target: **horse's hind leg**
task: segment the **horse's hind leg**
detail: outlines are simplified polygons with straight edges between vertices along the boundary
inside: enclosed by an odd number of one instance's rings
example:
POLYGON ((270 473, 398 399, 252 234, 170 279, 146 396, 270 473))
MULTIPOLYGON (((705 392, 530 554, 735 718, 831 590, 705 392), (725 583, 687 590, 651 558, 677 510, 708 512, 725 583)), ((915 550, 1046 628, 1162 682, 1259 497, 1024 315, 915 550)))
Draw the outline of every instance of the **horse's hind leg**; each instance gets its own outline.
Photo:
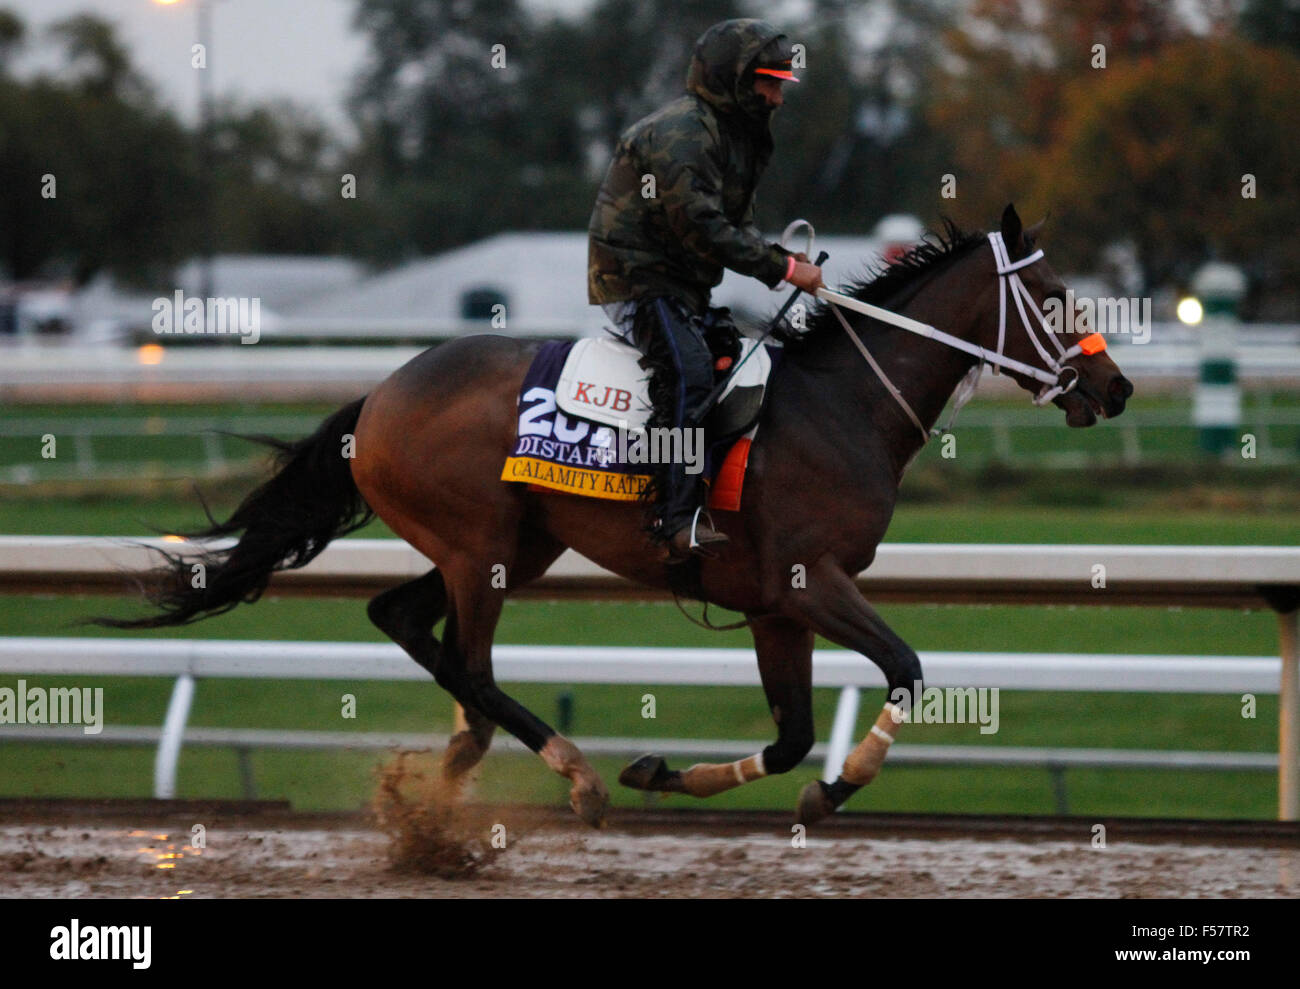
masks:
POLYGON ((444 639, 445 661, 440 670, 449 690, 469 709, 471 705, 512 734, 543 759, 550 768, 571 781, 570 804, 585 822, 600 827, 610 798, 606 786, 576 746, 499 688, 494 679, 491 663, 491 643, 507 589, 494 587, 489 554, 481 560, 459 560, 444 567, 451 599, 451 609, 444 639))
POLYGON ((633 788, 666 792, 681 792, 700 797, 710 796, 771 774, 785 773, 799 764, 813 746, 811 671, 813 634, 807 627, 782 616, 749 616, 761 678, 770 709, 778 731, 777 741, 757 754, 729 764, 697 764, 682 771, 669 771, 661 756, 646 756, 627 767, 619 777, 620 783, 633 788))
MULTIPOLYGON (((381 593, 369 603, 368 612, 371 621, 397 643, 455 697, 455 692, 449 687, 451 672, 443 646, 433 634, 432 629, 449 611, 449 601, 443 573, 435 568, 423 576, 381 593)), ((465 728, 452 735, 443 758, 442 771, 447 780, 457 780, 479 763, 488 751, 497 724, 476 707, 457 697, 465 719, 465 728)), ((543 532, 521 532, 515 562, 508 576, 507 593, 541 576, 564 549, 563 545, 543 532)))
MULTIPOLYGON (((451 737, 443 763, 444 774, 450 779, 458 778, 478 764, 487 752, 496 724, 475 706, 462 704, 467 728, 451 737)), ((522 530, 516 550, 515 561, 507 576, 507 594, 541 576, 564 550, 564 545, 543 532, 522 530)))
POLYGON ((442 574, 435 568, 420 577, 384 591, 369 602, 366 612, 372 623, 397 643, 420 665, 434 675, 442 656, 442 647, 432 632, 433 627, 446 615, 448 604, 446 589, 442 574))
MULTIPOLYGON (((449 604, 443 575, 436 568, 421 577, 385 591, 370 601, 367 611, 372 622, 399 645, 437 680, 445 657, 442 645, 433 634, 433 628, 447 613, 449 604)), ((445 778, 455 781, 479 763, 489 747, 496 725, 476 709, 461 703, 467 728, 452 735, 443 758, 442 769, 445 778)))

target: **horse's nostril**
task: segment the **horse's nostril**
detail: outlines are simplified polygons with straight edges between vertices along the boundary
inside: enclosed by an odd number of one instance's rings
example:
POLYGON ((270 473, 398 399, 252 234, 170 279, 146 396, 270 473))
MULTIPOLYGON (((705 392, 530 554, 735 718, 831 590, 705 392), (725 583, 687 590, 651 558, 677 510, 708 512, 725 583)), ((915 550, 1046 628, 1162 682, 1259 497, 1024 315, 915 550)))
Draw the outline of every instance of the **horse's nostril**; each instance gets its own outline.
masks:
POLYGON ((1132 383, 1126 378, 1121 375, 1112 380, 1108 388, 1109 393, 1112 398, 1121 401, 1127 400, 1133 393, 1134 389, 1132 383))

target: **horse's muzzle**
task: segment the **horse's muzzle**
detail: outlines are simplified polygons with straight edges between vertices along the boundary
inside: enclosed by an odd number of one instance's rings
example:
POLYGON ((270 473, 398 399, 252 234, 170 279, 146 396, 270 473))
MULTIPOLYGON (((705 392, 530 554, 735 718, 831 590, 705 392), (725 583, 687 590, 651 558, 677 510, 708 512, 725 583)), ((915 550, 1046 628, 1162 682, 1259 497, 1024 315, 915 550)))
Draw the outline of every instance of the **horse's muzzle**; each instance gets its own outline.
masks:
POLYGON ((1121 414, 1125 409, 1127 400, 1134 393, 1134 387, 1130 380, 1121 374, 1112 378, 1107 387, 1107 415, 1109 419, 1121 414))
POLYGON ((1074 428, 1084 428, 1094 425, 1099 418, 1115 418, 1125 410, 1127 400, 1133 393, 1133 384, 1121 374, 1116 374, 1106 385, 1104 392, 1097 391, 1088 380, 1080 379, 1076 387, 1052 401, 1065 411, 1067 425, 1074 428))

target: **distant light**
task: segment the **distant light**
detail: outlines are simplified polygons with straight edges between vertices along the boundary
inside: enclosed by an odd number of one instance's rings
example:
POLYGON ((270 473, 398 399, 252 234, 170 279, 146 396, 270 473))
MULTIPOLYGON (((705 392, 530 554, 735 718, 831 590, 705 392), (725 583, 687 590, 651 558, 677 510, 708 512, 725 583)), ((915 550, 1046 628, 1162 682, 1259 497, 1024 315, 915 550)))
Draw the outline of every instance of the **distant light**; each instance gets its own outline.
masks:
POLYGON ((179 535, 171 534, 167 534, 163 536, 163 541, 168 542, 182 543, 187 541, 185 538, 179 535))
POLYGON ((172 5, 181 1, 179 0, 155 0, 155 2, 161 5, 172 5))
POLYGON ((146 344, 139 347, 137 351, 137 359, 140 364, 145 365, 157 365, 162 363, 164 356, 164 349, 161 345, 155 344, 146 344))
POLYGON ((1202 320, 1204 314, 1202 304, 1194 297, 1187 297, 1179 301, 1177 308, 1177 315, 1180 321, 1189 326, 1198 325, 1202 320))

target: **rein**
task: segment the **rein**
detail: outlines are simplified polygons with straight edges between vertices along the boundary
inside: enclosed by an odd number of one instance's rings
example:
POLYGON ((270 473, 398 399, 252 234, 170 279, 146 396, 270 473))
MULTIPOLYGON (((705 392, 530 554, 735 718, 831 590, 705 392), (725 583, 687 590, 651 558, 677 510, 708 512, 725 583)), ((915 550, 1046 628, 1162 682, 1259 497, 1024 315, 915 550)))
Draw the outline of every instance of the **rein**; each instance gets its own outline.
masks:
POLYGON ((1032 400, 1035 405, 1041 406, 1072 390, 1080 380, 1078 370, 1064 363, 1079 354, 1090 355, 1106 350, 1105 339, 1098 333, 1090 334, 1069 348, 1064 348, 1049 329, 1045 318, 1018 274, 1018 270, 1043 259, 1044 253, 1041 248, 1019 261, 1011 262, 1000 231, 988 235, 996 263, 999 280, 999 326, 997 351, 991 351, 921 322, 825 288, 818 289, 816 295, 828 304, 844 330, 882 383, 922 435, 924 443, 950 429, 960 408, 973 396, 985 363, 992 365, 994 375, 1004 368, 1040 381, 1044 386, 1032 400), (892 383, 840 311, 841 306, 977 357, 978 361, 957 388, 953 411, 944 429, 927 429, 896 386, 892 383), (1019 313, 1021 324, 1047 368, 1035 367, 1004 355, 1008 288, 1019 313), (1031 311, 1059 355, 1054 358, 1043 345, 1028 316, 1031 311))

